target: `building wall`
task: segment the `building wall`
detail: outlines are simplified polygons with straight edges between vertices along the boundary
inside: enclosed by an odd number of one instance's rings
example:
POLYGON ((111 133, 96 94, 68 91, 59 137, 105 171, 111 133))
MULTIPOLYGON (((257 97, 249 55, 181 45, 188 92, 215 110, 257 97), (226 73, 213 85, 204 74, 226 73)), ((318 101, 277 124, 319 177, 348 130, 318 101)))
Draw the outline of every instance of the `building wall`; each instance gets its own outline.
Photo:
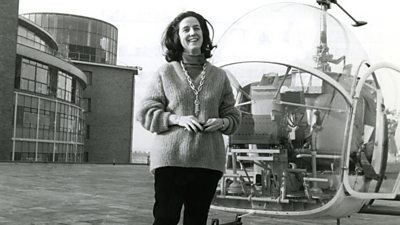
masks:
POLYGON ((13 92, 14 88, 15 66, 16 55, 17 37, 18 6, 19 0, 10 0, 8 1, 2 1, 0 9, 0 76, 0 141, 0 160, 10 160, 10 150, 12 146, 11 138, 13 129, 12 125, 13 117, 13 92))
POLYGON ((131 154, 132 136, 133 123, 132 119, 133 113, 133 99, 134 77, 135 71, 102 66, 89 65, 78 62, 74 64, 83 71, 92 73, 92 78, 84 92, 84 99, 90 99, 90 105, 89 112, 85 112, 86 123, 89 127, 87 131, 88 137, 85 142, 85 148, 88 152, 88 161, 95 163, 129 163, 131 154))

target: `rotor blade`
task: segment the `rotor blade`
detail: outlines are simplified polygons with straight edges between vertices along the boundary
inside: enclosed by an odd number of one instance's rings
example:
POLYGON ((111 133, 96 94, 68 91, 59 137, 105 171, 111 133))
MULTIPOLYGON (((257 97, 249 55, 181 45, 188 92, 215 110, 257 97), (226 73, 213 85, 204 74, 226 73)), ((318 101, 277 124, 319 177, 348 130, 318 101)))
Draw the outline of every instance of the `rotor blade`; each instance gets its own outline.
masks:
POLYGON ((367 24, 367 22, 363 21, 359 21, 357 20, 348 13, 336 0, 332 1, 331 2, 335 4, 346 14, 356 23, 352 25, 355 27, 357 27, 362 26, 367 24))

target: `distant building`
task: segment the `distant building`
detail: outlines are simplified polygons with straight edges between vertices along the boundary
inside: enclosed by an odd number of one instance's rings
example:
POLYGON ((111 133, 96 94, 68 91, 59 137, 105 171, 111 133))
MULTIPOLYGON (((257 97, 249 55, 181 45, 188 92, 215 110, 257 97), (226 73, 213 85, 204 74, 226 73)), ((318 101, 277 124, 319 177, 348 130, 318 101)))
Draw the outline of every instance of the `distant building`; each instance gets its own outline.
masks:
POLYGON ((138 74, 139 67, 116 66, 117 48, 117 29, 112 25, 103 21, 86 17, 51 13, 33 14, 18 17, 18 1, 6 1, 0 10, 0 20, 5 22, 1 23, 0 49, 0 161, 60 162, 130 163, 133 125, 134 75, 138 74))
POLYGON ((59 53, 63 56, 75 60, 115 65, 117 58, 117 44, 118 32, 117 28, 113 25, 104 21, 92 18, 81 16, 67 14, 53 13, 30 13, 22 15, 46 30, 55 38, 58 43, 59 49, 59 53))
POLYGON ((88 75, 88 84, 83 94, 83 98, 86 118, 86 139, 85 146, 89 155, 88 162, 94 162, 109 163, 113 162, 120 163, 126 163, 130 162, 132 148, 133 126, 134 85, 134 75, 138 73, 137 68, 131 68, 102 64, 79 61, 73 61, 73 63, 88 75))

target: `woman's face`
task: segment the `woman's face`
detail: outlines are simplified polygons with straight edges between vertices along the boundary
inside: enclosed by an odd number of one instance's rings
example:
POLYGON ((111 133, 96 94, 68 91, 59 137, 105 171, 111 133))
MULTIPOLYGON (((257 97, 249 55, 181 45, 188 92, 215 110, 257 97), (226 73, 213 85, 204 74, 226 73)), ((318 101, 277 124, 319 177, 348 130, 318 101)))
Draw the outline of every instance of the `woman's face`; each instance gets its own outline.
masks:
POLYGON ((201 47, 203 43, 203 32, 200 25, 199 21, 194 17, 185 17, 179 24, 179 35, 180 41, 185 53, 193 55, 197 55, 201 54, 201 47))

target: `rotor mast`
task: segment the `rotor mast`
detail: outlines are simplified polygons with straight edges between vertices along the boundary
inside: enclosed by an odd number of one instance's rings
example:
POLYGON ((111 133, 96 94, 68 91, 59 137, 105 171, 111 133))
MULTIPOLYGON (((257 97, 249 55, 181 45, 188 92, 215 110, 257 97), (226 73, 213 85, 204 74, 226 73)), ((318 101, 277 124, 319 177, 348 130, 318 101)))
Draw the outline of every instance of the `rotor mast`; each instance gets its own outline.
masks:
POLYGON ((318 47, 317 45, 317 53, 314 57, 314 61, 315 60, 317 64, 316 68, 324 72, 330 72, 331 70, 329 63, 332 59, 333 57, 334 56, 329 53, 329 49, 327 41, 327 10, 330 9, 331 0, 317 0, 317 3, 320 5, 321 9, 320 33, 320 43, 318 47))
POLYGON ((358 27, 367 24, 367 22, 357 20, 353 17, 335 0, 317 0, 317 2, 321 8, 320 39, 320 43, 317 47, 317 52, 314 58, 317 65, 316 68, 324 72, 331 72, 330 63, 338 64, 345 59, 345 56, 341 56, 341 57, 337 59, 333 59, 333 55, 329 53, 329 49, 327 41, 328 40, 327 33, 327 12, 331 7, 331 3, 335 4, 348 16, 356 23, 352 26, 358 27))

